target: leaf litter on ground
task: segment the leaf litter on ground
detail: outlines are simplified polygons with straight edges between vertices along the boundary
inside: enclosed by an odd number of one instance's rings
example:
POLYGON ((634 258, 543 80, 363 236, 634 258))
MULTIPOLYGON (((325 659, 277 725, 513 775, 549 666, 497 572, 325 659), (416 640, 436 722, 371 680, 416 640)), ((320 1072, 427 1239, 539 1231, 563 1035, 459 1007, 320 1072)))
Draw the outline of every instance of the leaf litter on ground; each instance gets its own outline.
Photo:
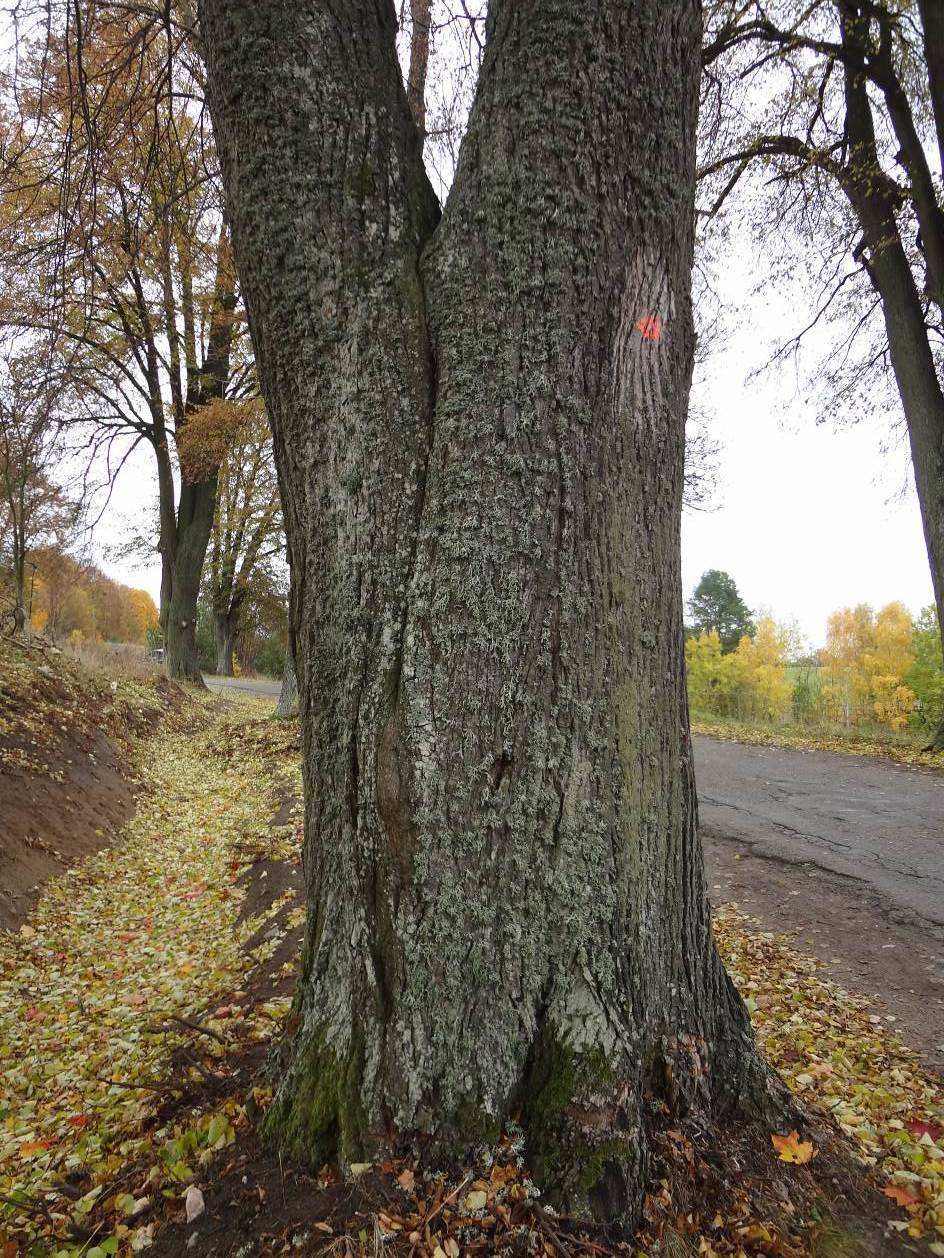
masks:
MULTIPOLYGON (((822 963, 796 951, 785 937, 766 932, 730 905, 715 913, 715 932, 724 961, 747 1004, 766 1056, 805 1105, 834 1121, 850 1142, 865 1172, 874 1175, 899 1214, 889 1225, 914 1239, 924 1237, 936 1258, 944 1258, 944 1085, 939 1075, 927 1068, 920 1053, 908 1047, 884 1022, 868 997, 850 994, 824 976, 822 963)), ((779 1133, 792 1160, 798 1161, 791 1133, 779 1133)))
MULTIPOLYGON (((244 946, 279 908, 240 922, 243 892, 237 879, 246 862, 260 858, 295 859, 298 845, 290 826, 274 832, 268 825, 277 807, 278 773, 250 747, 225 754, 213 746, 230 718, 217 712, 187 735, 170 730, 137 745, 134 765, 144 788, 120 844, 96 854, 49 884, 21 932, 0 936, 0 1229, 18 1240, 55 1238, 60 1253, 113 1252, 111 1242, 145 1249, 152 1238, 152 1225, 135 1222, 149 1213, 154 1193, 179 1196, 199 1160, 232 1140, 242 1107, 230 1099, 218 1115, 202 1116, 185 1132, 154 1127, 161 1104, 179 1080, 170 1073, 175 1053, 198 1037, 200 1054, 222 1057, 230 1040, 230 1008, 204 1013, 218 996, 238 990, 272 940, 248 954, 244 946), (130 1162, 153 1158, 147 1194, 116 1194, 113 1234, 83 1237, 83 1223, 110 1181, 130 1162)), ((254 1011, 254 1026, 237 1028, 242 1037, 269 1038, 288 1006, 285 1001, 254 1011)), ((243 726, 252 708, 244 708, 236 723, 243 726)))
MULTIPOLYGON (((277 1034, 288 999, 263 999, 249 1009, 239 1003, 255 967, 276 950, 279 930, 297 926, 304 910, 283 894, 261 913, 243 920, 242 872, 255 862, 298 862, 298 827, 270 827, 285 777, 297 788, 298 725, 262 719, 260 704, 205 704, 205 719, 186 737, 168 728, 137 747, 136 769, 143 781, 137 809, 120 846, 99 853, 49 885, 22 932, 0 937, 0 1054, 6 1066, 0 1083, 0 1234, 28 1253, 96 1257, 151 1248, 168 1203, 180 1219, 201 1220, 209 1168, 248 1127, 244 1096, 232 1093, 168 1121, 163 1117, 165 1100, 180 1084, 180 1053, 198 1040, 201 1057, 184 1058, 195 1077, 249 1041, 263 1042, 277 1034)), ((940 1081, 882 1022, 865 998, 849 995, 823 977, 818 964, 728 907, 715 916, 720 949, 750 1008, 764 1050, 809 1110, 835 1120, 863 1169, 885 1189, 891 1225, 937 1256, 944 1255, 944 1099, 940 1081)), ((702 1255, 807 1252, 752 1212, 746 1197, 728 1211, 691 1220, 689 1240, 702 1255)), ((449 1255, 480 1225, 495 1227, 494 1187, 478 1166, 469 1181, 437 1189, 450 1230, 428 1237, 449 1255)), ((819 1151, 793 1130, 770 1133, 786 1174, 803 1172, 819 1151)), ((421 1210, 378 1213, 362 1252, 373 1252, 376 1236, 413 1235, 421 1210)), ((533 1188, 517 1152, 506 1190, 521 1210, 532 1200, 533 1188)), ((389 1170, 410 1201, 425 1178, 419 1167, 400 1161, 389 1170)), ((660 1181, 647 1198, 653 1216, 674 1210, 667 1181, 660 1181)), ((261 1086, 252 1095, 263 1108, 272 1094, 261 1086)), ((545 1230, 538 1252, 558 1252, 545 1230)), ((598 1246, 568 1252, 617 1252, 598 1246)), ((416 1250, 425 1253, 426 1224, 416 1250)), ((539 1216, 553 1227, 553 1212, 539 1216)))

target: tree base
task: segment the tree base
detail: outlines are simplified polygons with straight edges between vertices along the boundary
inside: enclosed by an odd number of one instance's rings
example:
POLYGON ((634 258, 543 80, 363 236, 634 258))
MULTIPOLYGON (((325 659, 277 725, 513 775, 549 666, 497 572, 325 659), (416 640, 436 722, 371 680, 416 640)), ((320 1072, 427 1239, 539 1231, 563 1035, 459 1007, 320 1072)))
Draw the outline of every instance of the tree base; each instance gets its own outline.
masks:
MULTIPOLYGON (((737 1080, 719 1104, 696 1074, 684 1079, 681 1057, 658 1054, 645 1070, 617 1069, 598 1048, 579 1052, 544 1032, 538 1037, 517 1095, 508 1108, 527 1149, 527 1167, 543 1198, 557 1213, 621 1236, 630 1236, 639 1225, 652 1172, 652 1149, 661 1129, 683 1124, 703 1133, 736 1115, 746 1128, 766 1132, 804 1125, 786 1088, 751 1047, 742 1059, 728 1063, 737 1080)), ((482 1147, 493 1146, 502 1138, 503 1122, 474 1104, 464 1105, 435 1131, 397 1131, 391 1123, 369 1122, 362 1095, 365 1055, 363 1043, 354 1039, 342 1059, 319 1038, 297 1047, 285 1042, 271 1059, 271 1074, 282 1083, 261 1127, 264 1144, 315 1171, 329 1163, 347 1167, 405 1157, 447 1165, 466 1165, 482 1147)))

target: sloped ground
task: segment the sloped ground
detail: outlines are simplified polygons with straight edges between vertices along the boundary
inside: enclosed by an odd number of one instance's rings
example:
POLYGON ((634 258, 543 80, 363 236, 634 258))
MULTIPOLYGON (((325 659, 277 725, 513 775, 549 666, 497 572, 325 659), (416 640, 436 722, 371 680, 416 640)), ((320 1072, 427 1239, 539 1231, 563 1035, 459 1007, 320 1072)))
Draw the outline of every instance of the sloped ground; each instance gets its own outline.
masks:
POLYGON ((111 680, 102 674, 87 672, 38 639, 30 645, 0 635, 0 929, 13 927, 24 919, 39 884, 112 840, 133 809, 134 785, 127 763, 129 743, 186 706, 183 693, 165 681, 111 680))
MULTIPOLYGON (((284 894, 269 905, 264 890, 249 915, 243 914, 247 871, 264 859, 292 865, 299 849, 291 826, 269 827, 281 801, 277 757, 271 751, 264 766, 249 744, 231 736, 224 713, 208 705, 200 726, 183 739, 173 730, 149 739, 133 757, 142 786, 135 811, 117 845, 103 849, 47 885, 34 912, 17 933, 0 937, 0 1237, 17 1252, 85 1254, 90 1256, 151 1246, 155 1217, 166 1196, 174 1200, 204 1161, 234 1140, 234 1124, 245 1124, 241 1067, 237 1059, 267 1040, 289 1001, 275 992, 273 975, 258 989, 259 967, 271 961, 280 942, 270 930, 272 914, 285 904, 284 894)), ((294 784, 298 769, 290 761, 284 769, 294 784)), ((275 932, 284 936, 290 928, 284 921, 275 932)))
POLYGON ((133 760, 141 781, 136 809, 119 840, 48 884, 23 930, 0 939, 0 1252, 92 1257, 147 1251, 156 1255, 389 1254, 457 1258, 461 1254, 802 1255, 944 1253, 944 1104, 939 1079, 888 1030, 866 1001, 846 995, 811 961, 731 911, 719 915, 718 939, 772 1060, 785 1074, 799 1101, 797 1130, 700 1132, 653 1101, 657 1154, 643 1230, 633 1243, 617 1243, 545 1208, 527 1169, 527 1151, 513 1125, 497 1147, 480 1149, 465 1166, 441 1164, 432 1153, 348 1169, 293 1167, 258 1145, 253 1121, 272 1099, 263 1065, 288 1009, 302 923, 297 728, 268 720, 264 706, 215 700, 201 706, 187 738, 160 731, 133 760))

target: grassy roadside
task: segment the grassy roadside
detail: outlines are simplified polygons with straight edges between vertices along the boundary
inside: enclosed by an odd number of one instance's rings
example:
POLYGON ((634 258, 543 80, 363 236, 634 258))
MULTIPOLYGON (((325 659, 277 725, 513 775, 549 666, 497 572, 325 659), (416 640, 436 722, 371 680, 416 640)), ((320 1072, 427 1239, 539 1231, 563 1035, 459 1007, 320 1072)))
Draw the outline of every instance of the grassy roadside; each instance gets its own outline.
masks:
POLYGON ((847 730, 816 731, 805 727, 785 725, 768 725, 722 717, 703 717, 693 713, 690 724, 694 733, 719 739, 757 745, 806 750, 822 750, 855 755, 884 758, 912 767, 944 769, 944 752, 926 752, 908 735, 877 737, 873 734, 847 730))

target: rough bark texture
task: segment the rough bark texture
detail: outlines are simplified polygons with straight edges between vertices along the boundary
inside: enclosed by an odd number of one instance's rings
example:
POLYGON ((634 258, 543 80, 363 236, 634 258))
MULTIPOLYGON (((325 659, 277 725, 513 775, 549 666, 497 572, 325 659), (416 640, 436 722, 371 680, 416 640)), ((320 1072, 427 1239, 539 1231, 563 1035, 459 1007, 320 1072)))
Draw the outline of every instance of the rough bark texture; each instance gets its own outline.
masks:
POLYGON ((412 27, 410 51, 410 62, 407 83, 407 93, 410 110, 420 136, 421 146, 426 134, 426 83, 430 49, 431 17, 431 0, 410 0, 410 8, 412 27))
POLYGON ((286 651, 281 690, 275 712, 275 716, 279 719, 289 719, 297 716, 299 711, 299 694, 293 654, 290 644, 286 651))
POLYGON ((226 613, 217 612, 214 616, 214 632, 216 652, 216 674, 222 676, 233 676, 234 666, 234 647, 236 628, 235 618, 226 613))
POLYGON ((267 1130, 287 1148, 316 1162, 335 1152, 353 1158, 408 1131, 473 1142, 521 1106, 538 1172, 567 1206, 632 1223, 647 1173, 642 1094, 652 1088, 675 1105, 728 1105, 761 1084, 746 1014, 712 946, 696 815, 683 668, 679 542, 685 419, 693 350, 690 279, 700 17, 696 0, 628 4, 623 0, 505 0, 491 5, 485 62, 457 176, 440 225, 393 49, 396 17, 388 0, 202 0, 201 16, 236 256, 276 446, 292 561, 294 637, 301 667, 309 918, 295 1034, 267 1130))

